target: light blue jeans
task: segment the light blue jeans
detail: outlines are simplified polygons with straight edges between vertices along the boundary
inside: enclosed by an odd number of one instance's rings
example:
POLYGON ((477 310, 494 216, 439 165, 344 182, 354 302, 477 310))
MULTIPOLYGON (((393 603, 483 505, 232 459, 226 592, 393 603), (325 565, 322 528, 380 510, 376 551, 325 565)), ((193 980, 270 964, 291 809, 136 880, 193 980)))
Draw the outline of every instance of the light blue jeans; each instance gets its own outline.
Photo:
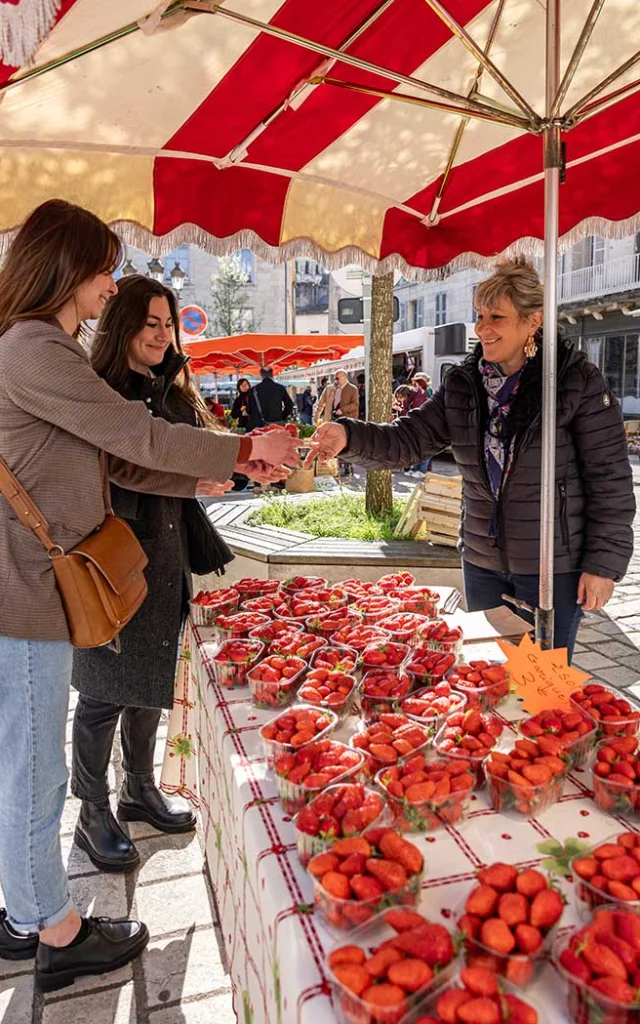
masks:
POLYGON ((72 667, 72 646, 66 641, 37 641, 0 636, 0 878, 10 923, 20 930, 36 931, 57 924, 73 909, 61 853, 59 831, 67 788, 68 773, 65 761, 65 734, 72 667))

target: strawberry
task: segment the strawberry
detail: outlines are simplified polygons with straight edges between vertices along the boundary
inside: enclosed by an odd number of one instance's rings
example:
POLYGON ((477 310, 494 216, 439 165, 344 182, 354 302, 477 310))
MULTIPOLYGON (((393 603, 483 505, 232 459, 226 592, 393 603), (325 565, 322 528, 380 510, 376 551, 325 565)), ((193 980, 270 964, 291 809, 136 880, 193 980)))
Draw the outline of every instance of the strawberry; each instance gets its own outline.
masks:
POLYGON ((502 1016, 497 1004, 491 999, 487 997, 474 998, 464 1003, 458 1008, 457 1015, 457 1020, 462 1024, 501 1024, 502 1016))
POLYGON ((601 993, 610 999, 620 1003, 630 1004, 635 1002, 637 993, 626 981, 615 977, 601 977, 592 982, 592 988, 601 993))
POLYGON ((341 873, 347 876, 352 876, 362 874, 365 868, 366 859, 363 854, 354 853, 348 856, 339 866, 337 870, 341 873))
POLYGON ((384 917, 385 923, 394 929, 398 934, 415 928, 420 927, 426 923, 426 919, 414 911, 407 909, 399 908, 386 911, 384 917))
POLYGON ((459 1013, 462 1006, 471 1001, 472 997, 466 990, 459 988, 451 988, 442 993, 437 1001, 436 1008, 438 1019, 446 1024, 455 1024, 460 1020, 459 1013))
POLYGON ((364 967, 370 977, 380 979, 385 977, 387 973, 387 969, 394 963, 403 959, 402 955, 399 951, 392 947, 386 947, 378 950, 365 962, 364 967))
POLYGON ((529 914, 529 905, 525 897, 518 893, 504 893, 500 898, 497 912, 499 917, 506 922, 507 925, 512 928, 520 924, 527 922, 529 914))
POLYGON ((410 931, 403 932, 394 939, 395 948, 402 950, 414 958, 423 960, 432 967, 447 965, 454 957, 454 948, 451 936, 446 928, 442 925, 426 922, 410 931))
POLYGON ((535 953, 540 947, 543 941, 543 937, 539 929, 527 923, 521 923, 516 926, 514 932, 518 948, 522 953, 529 954, 535 953))
POLYGON ((553 926, 561 917, 564 907, 562 898, 556 890, 549 889, 537 894, 534 898, 530 908, 529 924, 539 928, 547 929, 553 926))
POLYGON ((410 875, 417 874, 423 869, 424 859, 419 849, 412 843, 392 830, 382 837, 379 845, 379 849, 387 859, 398 862, 410 875))
POLYGON ((599 942, 585 945, 582 955, 588 966, 594 974, 601 976, 610 976, 626 982, 627 976, 627 971, 622 961, 611 949, 599 942))
POLYGON ((369 985, 371 980, 370 976, 362 966, 351 963, 338 964, 332 969, 335 977, 345 989, 359 997, 369 985))
POLYGON ((332 845, 331 852, 338 857, 347 857, 353 854, 360 854, 366 858, 371 857, 372 852, 372 847, 365 837, 349 837, 337 841, 332 845))
POLYGON ((333 816, 325 816, 319 821, 318 833, 322 839, 329 840, 333 840, 337 838, 340 833, 340 824, 333 816))
POLYGON ((359 965, 363 964, 366 958, 365 952, 361 947, 354 945, 339 947, 330 954, 328 960, 329 968, 334 969, 337 965, 347 963, 359 965))
MULTIPOLYGON (((378 1009, 382 1012, 392 1007, 394 1008, 398 1007, 398 1013, 406 1004, 406 994, 404 990, 397 985, 383 982, 369 987, 362 993, 361 997, 365 1005, 378 1009)), ((379 1013, 374 1014, 379 1020, 379 1013)))
POLYGON ((538 1015, 535 1009, 528 1005, 521 999, 513 994, 505 993, 502 998, 502 1002, 503 1010, 507 1009, 504 1018, 511 1024, 538 1024, 538 1015))
POLYGON ((636 968, 636 953, 630 945, 622 939, 608 932, 604 932, 599 935, 598 939, 599 943, 611 949, 620 959, 629 973, 633 973, 636 968))
POLYGON ((335 871, 338 867, 340 863, 339 857, 332 853, 328 852, 320 854, 312 859, 308 865, 308 869, 313 876, 320 879, 326 872, 335 871))
POLYGON ((477 876, 479 881, 483 884, 491 887, 501 893, 512 892, 519 876, 516 868, 511 865, 498 862, 479 871, 477 876))
POLYGON ((515 885, 517 891, 530 900, 534 899, 537 894, 547 889, 548 885, 547 881, 544 875, 534 869, 528 869, 517 874, 515 885))
POLYGON ((350 888, 356 898, 360 901, 366 901, 379 899, 383 895, 384 890, 380 882, 374 878, 364 875, 358 874, 353 876, 349 880, 350 884, 350 888))
MULTIPOLYGON (((640 953, 640 919, 633 914, 622 912, 614 913, 613 920, 616 934, 623 939, 638 953, 640 953)), ((594 923, 601 919, 604 912, 600 912, 595 916, 594 923)))
POLYGON ((482 918, 488 918, 494 913, 498 904, 499 896, 495 889, 487 885, 479 885, 470 893, 465 904, 465 913, 478 916, 482 918))
POLYGON ((481 943, 494 952, 501 955, 507 955, 514 950, 516 943, 514 936, 507 924, 500 918, 490 918, 484 921, 481 930, 480 937, 481 943))
POLYGON ((377 879, 386 891, 393 891, 404 888, 407 884, 408 880, 407 874, 404 868, 399 864, 388 860, 369 858, 366 862, 366 870, 377 879))
POLYGON ((387 976, 390 982, 403 988, 406 992, 413 993, 427 985, 434 979, 434 973, 430 966, 421 960, 408 958, 392 964, 388 969, 387 976))
POLYGON ((466 967, 461 972, 460 978, 467 991, 477 996, 486 996, 490 997, 498 995, 499 991, 495 973, 479 967, 466 967))

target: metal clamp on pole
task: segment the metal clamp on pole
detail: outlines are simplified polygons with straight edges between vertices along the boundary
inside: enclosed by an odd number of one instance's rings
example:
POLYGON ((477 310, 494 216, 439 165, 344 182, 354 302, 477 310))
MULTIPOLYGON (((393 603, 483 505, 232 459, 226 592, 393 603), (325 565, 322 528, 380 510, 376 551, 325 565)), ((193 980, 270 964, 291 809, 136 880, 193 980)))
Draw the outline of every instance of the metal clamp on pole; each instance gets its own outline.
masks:
POLYGON ((519 610, 525 611, 532 615, 536 615, 536 609, 524 601, 507 594, 502 594, 501 596, 502 600, 519 610))

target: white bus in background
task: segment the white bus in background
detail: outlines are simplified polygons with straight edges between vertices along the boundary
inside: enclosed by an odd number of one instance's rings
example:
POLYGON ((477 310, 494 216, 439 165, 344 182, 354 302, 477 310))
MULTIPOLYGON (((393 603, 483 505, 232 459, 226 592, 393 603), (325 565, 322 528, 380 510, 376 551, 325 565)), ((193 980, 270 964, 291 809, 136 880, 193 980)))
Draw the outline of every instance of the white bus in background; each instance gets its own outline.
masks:
MULTIPOLYGON (((453 323, 434 327, 422 327, 393 335, 393 380, 420 372, 426 373, 431 379, 431 385, 435 391, 440 385, 448 369, 464 360, 469 353, 473 351, 478 340, 474 332, 474 325, 467 323, 453 323)), ((289 370, 277 376, 283 384, 306 375, 313 389, 318 391, 322 378, 332 379, 337 370, 345 370, 354 382, 358 374, 365 371, 364 347, 357 347, 341 360, 319 362, 305 371, 289 370)))

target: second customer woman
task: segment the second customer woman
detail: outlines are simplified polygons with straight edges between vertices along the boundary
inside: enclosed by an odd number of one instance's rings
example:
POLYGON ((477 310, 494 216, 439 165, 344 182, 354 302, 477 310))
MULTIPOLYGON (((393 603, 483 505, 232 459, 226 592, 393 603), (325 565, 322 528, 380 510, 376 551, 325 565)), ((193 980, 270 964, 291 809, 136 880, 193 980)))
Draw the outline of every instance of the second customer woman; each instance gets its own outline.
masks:
MULTIPOLYGON (((121 653, 105 648, 75 651, 72 684, 81 693, 74 718, 72 792, 83 801, 74 837, 96 866, 107 871, 129 871, 139 863, 139 854, 111 811, 107 775, 116 726, 120 726, 125 781, 119 798, 118 815, 121 820, 141 820, 166 833, 185 832, 195 828, 195 817, 181 797, 166 798, 154 782, 154 754, 156 735, 163 708, 172 707, 175 668, 194 566, 189 554, 199 522, 196 500, 137 492, 112 486, 113 510, 130 524, 148 556, 148 599, 120 637, 121 653)), ((172 292, 159 283, 138 275, 121 279, 98 324, 90 358, 95 371, 128 400, 145 402, 151 415, 195 426, 209 426, 209 413, 189 379, 188 360, 179 342, 177 303, 172 292)), ((219 568, 233 555, 215 535, 209 544, 214 563, 209 568, 219 568)))

